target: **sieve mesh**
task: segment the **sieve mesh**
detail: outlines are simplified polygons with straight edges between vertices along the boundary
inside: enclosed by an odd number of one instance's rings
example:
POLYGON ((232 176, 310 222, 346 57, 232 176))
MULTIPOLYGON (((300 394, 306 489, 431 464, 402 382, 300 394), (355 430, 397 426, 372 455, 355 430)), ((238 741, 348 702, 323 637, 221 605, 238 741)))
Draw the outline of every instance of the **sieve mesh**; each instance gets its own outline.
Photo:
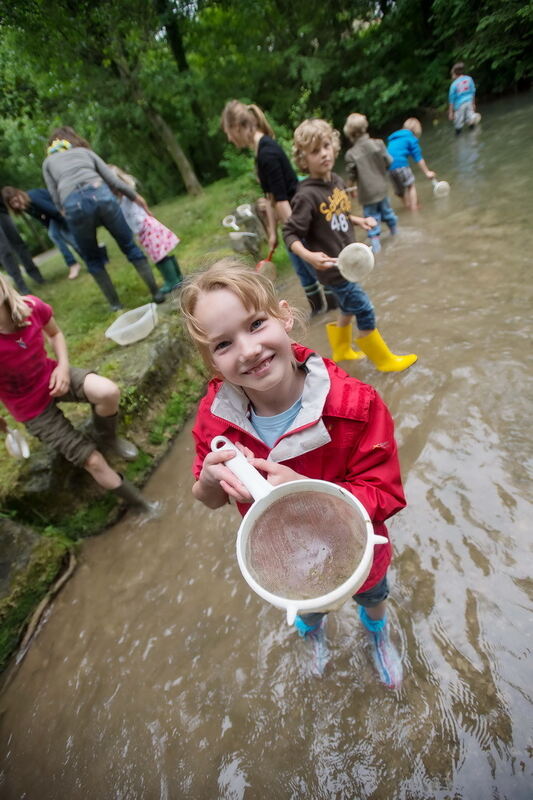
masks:
POLYGON ((351 576, 360 562, 366 545, 366 527, 364 519, 355 507, 341 498, 322 492, 295 492, 273 502, 259 517, 249 535, 246 547, 247 566, 254 579, 266 590, 280 597, 297 600, 310 599, 324 595, 335 589, 351 576))

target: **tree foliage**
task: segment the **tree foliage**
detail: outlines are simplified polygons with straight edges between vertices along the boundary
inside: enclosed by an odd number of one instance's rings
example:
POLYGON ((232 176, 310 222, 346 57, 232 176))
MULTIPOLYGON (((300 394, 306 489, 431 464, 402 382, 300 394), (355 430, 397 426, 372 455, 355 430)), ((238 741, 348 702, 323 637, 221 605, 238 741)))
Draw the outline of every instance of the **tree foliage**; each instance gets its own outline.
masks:
POLYGON ((247 159, 234 156, 219 129, 220 110, 234 96, 257 103, 266 109, 278 132, 285 138, 305 115, 322 114, 341 127, 347 113, 357 110, 367 115, 375 131, 404 115, 445 108, 450 66, 462 59, 476 81, 481 97, 529 86, 533 72, 533 4, 517 0, 361 0, 294 0, 290 4, 275 0, 137 0, 4 0, 0 14, 0 181, 27 187, 41 184, 40 166, 48 133, 55 124, 71 124, 83 134, 103 157, 126 168, 140 179, 143 191, 151 201, 195 188, 194 178, 206 183, 225 173, 249 167, 247 159))

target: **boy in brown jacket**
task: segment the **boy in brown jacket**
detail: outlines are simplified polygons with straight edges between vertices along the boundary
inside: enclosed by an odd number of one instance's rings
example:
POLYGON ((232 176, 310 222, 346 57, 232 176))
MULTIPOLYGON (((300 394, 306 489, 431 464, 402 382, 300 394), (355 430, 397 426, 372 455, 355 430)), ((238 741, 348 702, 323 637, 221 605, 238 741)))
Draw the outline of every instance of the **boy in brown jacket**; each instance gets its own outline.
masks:
POLYGON ((358 195, 365 217, 373 216, 378 224, 367 233, 374 254, 380 251, 381 220, 386 222, 393 236, 397 231, 397 217, 391 207, 387 196, 389 187, 388 168, 392 161, 383 141, 370 138, 367 132, 368 122, 366 116, 354 112, 348 116, 344 127, 344 133, 353 144, 345 155, 346 170, 351 184, 357 183, 358 195))
POLYGON ((417 360, 416 354, 398 355, 391 352, 377 329, 374 308, 370 299, 361 286, 344 278, 336 265, 339 253, 355 240, 353 225, 357 225, 368 231, 372 230, 376 221, 370 217, 362 218, 351 215, 351 202, 341 178, 331 171, 340 148, 340 135, 324 119, 307 119, 294 132, 293 157, 299 169, 309 173, 309 177, 301 182, 291 202, 292 213, 283 228, 284 239, 288 248, 316 269, 319 279, 336 297, 339 307, 337 323, 328 323, 326 329, 334 361, 356 360, 366 355, 381 372, 401 372, 417 360), (352 350, 352 324, 355 316, 358 333, 356 341, 362 352, 352 350))

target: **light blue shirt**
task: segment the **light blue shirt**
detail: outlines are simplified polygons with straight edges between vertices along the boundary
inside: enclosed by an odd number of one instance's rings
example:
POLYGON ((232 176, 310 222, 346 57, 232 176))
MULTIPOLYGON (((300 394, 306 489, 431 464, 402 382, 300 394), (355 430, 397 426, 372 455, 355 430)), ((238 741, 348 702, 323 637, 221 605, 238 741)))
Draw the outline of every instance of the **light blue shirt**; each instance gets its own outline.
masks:
POLYGON ((272 416, 260 416, 256 414, 252 407, 250 420, 253 427, 262 441, 270 448, 271 448, 284 432, 288 430, 296 417, 302 406, 302 401, 300 397, 294 404, 282 413, 272 416))
POLYGON ((467 102, 471 102, 475 95, 476 91, 473 79, 467 75, 461 75, 452 82, 449 91, 449 103, 453 105, 454 110, 456 110, 462 105, 467 102))

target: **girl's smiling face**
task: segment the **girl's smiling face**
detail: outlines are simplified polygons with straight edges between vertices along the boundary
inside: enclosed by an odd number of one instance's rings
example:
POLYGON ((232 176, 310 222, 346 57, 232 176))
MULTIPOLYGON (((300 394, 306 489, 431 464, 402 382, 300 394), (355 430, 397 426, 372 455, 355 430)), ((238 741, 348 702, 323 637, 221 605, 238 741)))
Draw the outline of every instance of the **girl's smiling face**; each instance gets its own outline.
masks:
POLYGON ((286 311, 286 318, 279 319, 264 312, 245 308, 238 296, 228 289, 222 288, 200 295, 195 308, 195 316, 200 326, 206 333, 210 358, 216 372, 229 382, 242 387, 254 403, 254 396, 279 392, 280 388, 286 389, 287 382, 292 383, 294 372, 294 361, 289 333, 294 323, 286 301, 280 301, 280 308, 286 311))

